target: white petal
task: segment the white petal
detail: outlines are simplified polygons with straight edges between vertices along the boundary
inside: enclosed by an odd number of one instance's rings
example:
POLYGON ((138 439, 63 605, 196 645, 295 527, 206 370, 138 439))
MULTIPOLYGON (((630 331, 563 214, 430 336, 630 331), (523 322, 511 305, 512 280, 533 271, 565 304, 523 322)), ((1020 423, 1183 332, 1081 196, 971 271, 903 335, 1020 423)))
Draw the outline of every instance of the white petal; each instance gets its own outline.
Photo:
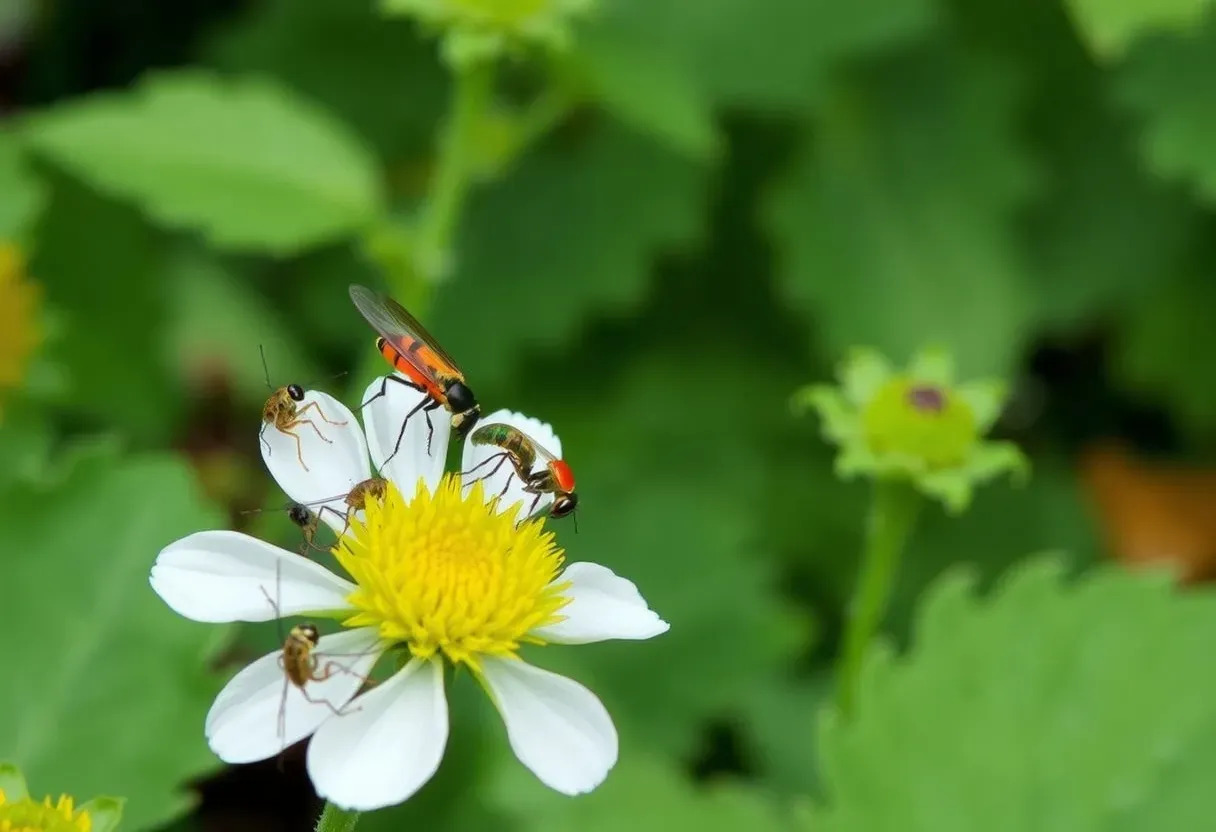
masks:
MULTIPOLYGON (((549 494, 538 496, 524 491, 523 486, 510 463, 501 457, 502 451, 494 445, 475 445, 469 437, 464 444, 461 472, 470 472, 465 479, 465 493, 477 481, 482 481, 487 499, 503 494, 498 506, 499 513, 518 503, 523 502, 519 517, 544 511, 553 503, 553 496, 549 494)), ((560 460, 562 449, 561 442, 549 424, 513 411, 499 410, 481 419, 476 427, 492 424, 507 424, 520 430, 541 447, 560 460)), ((540 470, 542 464, 539 460, 532 470, 540 470)))
MULTIPOLYGON (((410 411, 429 398, 426 394, 382 377, 372 382, 364 396, 364 417, 372 460, 380 475, 394 481, 407 501, 416 492, 418 478, 423 478, 432 491, 442 478, 451 428, 451 416, 445 408, 439 408, 428 413, 420 411, 405 420, 410 411), (428 416, 433 429, 429 454, 427 448, 428 416), (406 432, 400 434, 404 422, 406 432), (384 394, 378 395, 383 388, 384 394)), ((398 373, 395 378, 405 378, 398 373)))
POLYGON ((315 405, 301 415, 313 424, 301 423, 290 429, 300 440, 298 449, 295 437, 269 425, 261 424, 259 443, 265 465, 280 487, 292 500, 307 504, 335 530, 342 530, 347 509, 342 499, 354 486, 370 477, 367 448, 362 431, 352 412, 336 399, 321 391, 309 390, 299 408, 315 405), (332 511, 320 511, 323 500, 332 511), (340 427, 329 422, 345 422, 340 427))
POLYGON ((505 722, 511 747, 518 758, 546 785, 564 794, 573 795, 590 791, 603 782, 618 757, 618 737, 610 717, 600 700, 584 686, 568 678, 537 668, 517 659, 482 658, 482 667, 486 685, 505 722))
POLYGON ((441 661, 415 659, 386 682, 360 696, 345 715, 323 724, 308 748, 307 767, 318 795, 347 810, 366 811, 401 803, 415 793, 437 770, 445 749, 449 727, 441 661))
POLYGON ((572 600, 558 613, 566 618, 557 624, 535 630, 534 634, 548 641, 566 644, 582 644, 615 639, 638 640, 649 639, 666 632, 670 625, 650 610, 634 583, 616 575, 610 569, 594 563, 574 563, 567 567, 554 583, 572 582, 572 587, 563 593, 572 600))
POLYGON ((252 762, 274 756, 315 731, 319 725, 339 712, 351 712, 357 705, 346 705, 356 694, 386 645, 379 641, 377 628, 361 628, 321 637, 316 650, 317 675, 330 675, 322 681, 309 681, 306 685, 307 696, 288 681, 281 663, 281 652, 271 653, 250 664, 234 677, 218 695, 207 716, 205 733, 209 744, 216 755, 229 764, 252 762))
POLYGON ((309 612, 345 609, 355 586, 311 560, 235 531, 215 530, 198 532, 171 544, 160 552, 151 571, 150 581, 153 588, 170 607, 183 616, 197 621, 219 623, 239 621, 256 622, 309 612))

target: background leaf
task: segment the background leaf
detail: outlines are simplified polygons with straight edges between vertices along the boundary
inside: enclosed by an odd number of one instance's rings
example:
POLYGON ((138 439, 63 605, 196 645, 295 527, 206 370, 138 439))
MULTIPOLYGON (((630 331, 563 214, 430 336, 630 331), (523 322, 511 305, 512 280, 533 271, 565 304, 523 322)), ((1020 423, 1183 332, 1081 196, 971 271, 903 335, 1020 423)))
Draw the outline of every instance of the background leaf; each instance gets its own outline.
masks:
POLYGON ((900 362, 929 340, 944 344, 958 357, 963 374, 1005 373, 1018 355, 1028 318, 1029 301, 1011 223, 1014 211, 1029 193, 1031 166, 1014 141, 1013 126, 1018 99, 1015 74, 990 63, 939 50, 916 50, 842 86, 818 118, 819 136, 775 197, 771 215, 775 237, 786 252, 778 274, 790 303, 815 318, 817 335, 832 355, 841 355, 854 344, 871 344, 900 362))
POLYGON ((957 576, 943 581, 927 596, 911 656, 897 663, 888 651, 874 651, 867 666, 855 720, 827 725, 821 739, 828 786, 827 805, 812 828, 823 830, 932 830, 944 832, 988 826, 1003 831, 1056 829, 1157 830, 1162 818, 1190 817, 1206 787, 1199 776, 1216 762, 1214 713, 1209 706, 1216 677, 1203 658, 1216 631, 1216 601, 1210 593, 1182 597, 1159 577, 1143 578, 1107 571, 1067 587, 1049 560, 1015 570, 990 599, 975 599, 968 581, 957 576))
POLYGON ((1216 302, 1216 285, 1206 276, 1192 274, 1163 282, 1139 304, 1127 313, 1114 363, 1118 380, 1137 393, 1162 397, 1170 403, 1171 409, 1183 426, 1199 435, 1207 435, 1216 425, 1216 381, 1203 346, 1213 341, 1214 336, 1204 311, 1216 302))
MULTIPOLYGON (((725 106, 743 105, 776 110, 799 109, 822 94, 826 78, 837 64, 890 47, 925 33, 936 19, 936 8, 926 0, 904 0, 843 4, 822 0, 787 2, 780 0, 713 0, 692 4, 671 0, 622 0, 605 7, 595 23, 661 56, 666 65, 683 65, 692 82, 704 89, 709 98, 725 106)), ((635 94, 649 95, 644 88, 635 94)))
POLYGON ((721 150, 710 99, 681 64, 670 53, 642 48, 611 31, 590 30, 583 39, 578 54, 579 67, 585 74, 595 96, 614 115, 627 125, 668 145, 671 149, 701 161, 711 160, 721 150))
POLYGON ((0 746, 39 788, 78 795, 115 794, 127 797, 124 825, 135 830, 170 820, 190 805, 181 784, 216 764, 202 740, 202 720, 219 685, 208 669, 223 631, 185 621, 168 609, 147 586, 147 572, 160 547, 192 531, 217 525, 219 519, 202 501, 187 469, 171 458, 156 455, 121 462, 102 452, 79 461, 61 484, 48 493, 9 492, 0 521, 10 541, 2 568, 5 585, 26 587, 26 592, 8 593, 3 616, 8 674, 0 695, 0 710, 9 715, 0 726, 0 746), (159 738, 155 745, 142 741, 147 735, 159 738))
POLYGON ((1166 30, 1183 31, 1195 28, 1202 20, 1211 5, 1209 0, 1157 0, 1147 3, 1136 0, 1067 0, 1067 4, 1083 34, 1095 52, 1104 57, 1118 57, 1136 40, 1149 33, 1166 30))
POLYGON ((26 232, 44 206, 46 198, 45 189, 29 167, 23 150, 15 136, 8 131, 0 131, 0 239, 11 239, 19 237, 26 232))
POLYGON ((262 79, 230 81, 194 71, 152 78, 132 93, 99 97, 64 108, 33 121, 26 134, 37 149, 95 186, 133 200, 157 220, 175 227, 198 228, 217 246, 283 253, 349 234, 372 220, 380 209, 382 196, 374 159, 340 122, 276 84, 262 79))
POLYGON ((50 347, 51 356, 62 365, 70 383, 67 405, 74 414, 120 426, 131 437, 143 442, 170 437, 181 403, 174 394, 169 365, 161 345, 167 305, 164 284, 154 278, 163 265, 161 242, 132 209, 102 199, 76 182, 58 177, 50 205, 38 229, 39 245, 30 271, 45 284, 48 303, 63 316, 62 334, 50 347))
POLYGON ((1116 92, 1118 100, 1141 119, 1141 144, 1143 155, 1152 169, 1164 178, 1185 180, 1205 201, 1216 200, 1216 163, 1208 151, 1216 131, 1216 124, 1211 115, 1216 102, 1216 93, 1203 81, 1216 67, 1216 17, 1211 17, 1201 29, 1187 37, 1157 37, 1145 42, 1132 54, 1116 76, 1116 92))
POLYGON ((647 291, 654 256, 694 245, 702 233, 706 170, 617 127, 605 125, 547 154, 530 157, 508 179, 481 194, 464 228, 456 275, 436 300, 433 331, 440 333, 446 348, 458 355, 471 380, 499 381, 522 353, 562 349, 591 315, 624 314, 639 307, 647 291))
POLYGON ((577 828, 597 832, 657 832, 674 829, 695 829, 711 832, 748 829, 757 832, 775 832, 789 828, 783 812, 758 791, 730 782, 698 787, 671 766, 637 751, 624 749, 621 757, 629 762, 606 785, 584 799, 573 801, 544 790, 518 765, 504 769, 495 789, 498 800, 515 811, 528 828, 543 832, 555 832, 577 828))
POLYGON ((387 159, 429 151, 437 120, 441 117, 448 88, 447 77, 437 59, 433 45, 423 41, 409 21, 381 16, 373 0, 334 3, 327 0, 274 0, 252 6, 248 15, 225 26, 207 46, 208 60, 226 71, 273 76, 326 108, 353 127, 387 159))

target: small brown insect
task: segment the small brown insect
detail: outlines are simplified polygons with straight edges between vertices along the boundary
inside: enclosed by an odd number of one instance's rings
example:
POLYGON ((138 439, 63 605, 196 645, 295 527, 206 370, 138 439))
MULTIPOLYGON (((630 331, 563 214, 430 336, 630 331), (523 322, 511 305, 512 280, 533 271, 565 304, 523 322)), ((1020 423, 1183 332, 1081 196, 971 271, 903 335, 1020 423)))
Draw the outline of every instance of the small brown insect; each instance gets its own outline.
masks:
POLYGON ((297 384, 291 384, 275 389, 270 385, 268 368, 263 350, 262 358, 266 379, 266 384, 273 392, 264 404, 262 418, 263 424, 258 437, 266 446, 269 454, 271 447, 264 434, 267 427, 274 427, 279 431, 294 438, 297 445, 297 456, 305 471, 309 469, 302 456, 302 445, 300 437, 295 429, 299 426, 305 424, 312 426, 321 440, 332 445, 332 440, 326 437, 311 418, 304 418, 304 414, 312 410, 326 423, 336 426, 345 426, 347 421, 334 421, 328 418, 315 401, 300 406, 306 395, 304 388, 297 384))
MULTIPOLYGON (((337 716, 355 712, 359 708, 349 709, 337 707, 330 700, 311 697, 307 690, 308 682, 324 682, 338 672, 354 674, 352 670, 330 659, 337 654, 325 654, 326 661, 322 664, 321 657, 317 652, 320 636, 316 626, 308 621, 293 627, 282 640, 283 646, 277 662, 285 674, 278 715, 277 730, 280 739, 286 746, 286 708, 289 686, 295 686, 305 700, 311 704, 324 704, 337 716)), ((274 610, 280 627, 281 623, 278 604, 262 586, 263 594, 274 610)), ((276 563, 276 592, 280 580, 281 564, 276 563)), ((364 683, 368 682, 367 677, 360 676, 364 683)))
POLYGON ((357 484, 348 492, 344 494, 302 505, 321 505, 320 511, 327 511, 342 517, 344 525, 342 531, 337 537, 342 537, 349 528, 351 518, 358 511, 364 510, 369 500, 383 500, 387 492, 388 480, 378 476, 373 476, 357 484), (347 508, 345 514, 341 514, 327 504, 339 499, 343 500, 347 508))

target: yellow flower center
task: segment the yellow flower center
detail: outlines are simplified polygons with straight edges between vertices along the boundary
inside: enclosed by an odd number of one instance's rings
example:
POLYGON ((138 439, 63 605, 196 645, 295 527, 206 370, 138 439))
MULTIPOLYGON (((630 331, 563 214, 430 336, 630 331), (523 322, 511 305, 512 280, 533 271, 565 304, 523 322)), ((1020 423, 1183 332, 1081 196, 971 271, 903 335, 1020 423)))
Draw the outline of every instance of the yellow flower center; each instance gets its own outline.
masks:
POLYGON ((54 804, 49 796, 40 803, 28 797, 18 801, 7 802, 4 792, 0 789, 0 832, 90 832, 92 825, 91 817, 84 811, 74 811, 74 803, 71 797, 64 795, 54 804))
POLYGON ((0 389, 16 387, 22 380, 29 357, 40 342, 42 334, 37 324, 37 314, 40 298, 37 285, 25 280, 24 259, 15 245, 0 240, 0 389))
POLYGON ((392 483, 382 502, 368 501, 364 523, 354 522, 335 548, 335 556, 359 586, 349 600, 359 611, 343 623, 348 627, 377 626, 384 638, 406 644, 413 655, 424 660, 440 652, 454 663, 464 662, 477 671, 479 655, 512 656, 523 642, 542 643, 531 631, 562 620, 557 612, 569 602, 563 594, 569 583, 555 584, 565 557, 541 521, 516 524, 517 508, 499 514, 486 501, 480 481, 462 498, 460 477, 448 474, 432 494, 420 480, 413 498, 407 501, 392 483))
POLYGON ((948 389, 896 377, 884 384, 862 411, 862 420, 867 443, 876 454, 897 453, 921 459, 931 468, 943 468, 962 464, 978 439, 975 417, 969 405, 948 389))

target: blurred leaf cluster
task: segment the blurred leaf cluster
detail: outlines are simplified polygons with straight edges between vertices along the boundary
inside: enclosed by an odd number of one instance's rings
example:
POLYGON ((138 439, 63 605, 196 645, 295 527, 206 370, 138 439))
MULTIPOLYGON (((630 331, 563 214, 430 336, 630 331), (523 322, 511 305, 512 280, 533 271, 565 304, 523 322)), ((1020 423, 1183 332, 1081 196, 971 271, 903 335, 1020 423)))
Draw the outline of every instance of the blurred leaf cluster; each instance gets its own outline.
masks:
POLYGON ((580 530, 559 529, 570 559, 599 561, 634 580, 673 629, 655 642, 547 650, 541 661, 598 691, 621 728, 622 760, 602 791, 573 802, 546 793, 516 764, 484 699, 456 691, 452 748, 436 780, 406 806, 364 818, 360 828, 891 830, 1207 829, 1216 679, 1209 655, 1216 615, 1203 588, 1180 592, 1098 561, 1134 549, 1216 560, 1216 526, 1195 509, 1140 514, 1144 505, 1181 504, 1134 477, 1102 481, 1078 463, 1097 440, 1112 440, 1197 467, 1216 459, 1215 250, 1208 235, 1216 193, 1216 9, 1202 0, 699 0, 603 0, 572 24, 570 49, 505 58, 492 107, 472 126, 471 181, 443 270, 408 262, 437 168, 454 80, 434 33, 367 0, 103 0, 85 5, 0 0, 0 240, 18 244, 41 295, 42 349, 0 410, 1 652, 0 753, 50 790, 126 796, 125 829, 225 829, 287 822, 272 801, 298 806, 300 829, 314 812, 298 763, 220 774, 202 739, 203 714, 228 673, 275 641, 267 628, 225 632, 179 620, 147 589, 146 572, 160 547, 197 528, 238 527, 289 544, 292 530, 280 513, 242 514, 281 502, 261 467, 254 424, 270 383, 320 386, 354 404, 380 360, 346 290, 354 282, 396 292, 458 358, 484 405, 524 411, 554 424, 580 481, 580 530), (880 646, 871 658, 856 723, 820 719, 856 567, 867 489, 837 480, 816 424, 788 412, 790 391, 826 379, 850 347, 869 344, 900 365, 927 343, 950 349, 962 375, 1007 378, 1014 394, 996 432, 1026 449, 1036 473, 1026 488, 987 487, 961 519, 927 511, 908 552, 880 646), (973 577, 931 584, 962 563, 973 577), (1072 584, 1062 568, 1097 573, 1072 584))

